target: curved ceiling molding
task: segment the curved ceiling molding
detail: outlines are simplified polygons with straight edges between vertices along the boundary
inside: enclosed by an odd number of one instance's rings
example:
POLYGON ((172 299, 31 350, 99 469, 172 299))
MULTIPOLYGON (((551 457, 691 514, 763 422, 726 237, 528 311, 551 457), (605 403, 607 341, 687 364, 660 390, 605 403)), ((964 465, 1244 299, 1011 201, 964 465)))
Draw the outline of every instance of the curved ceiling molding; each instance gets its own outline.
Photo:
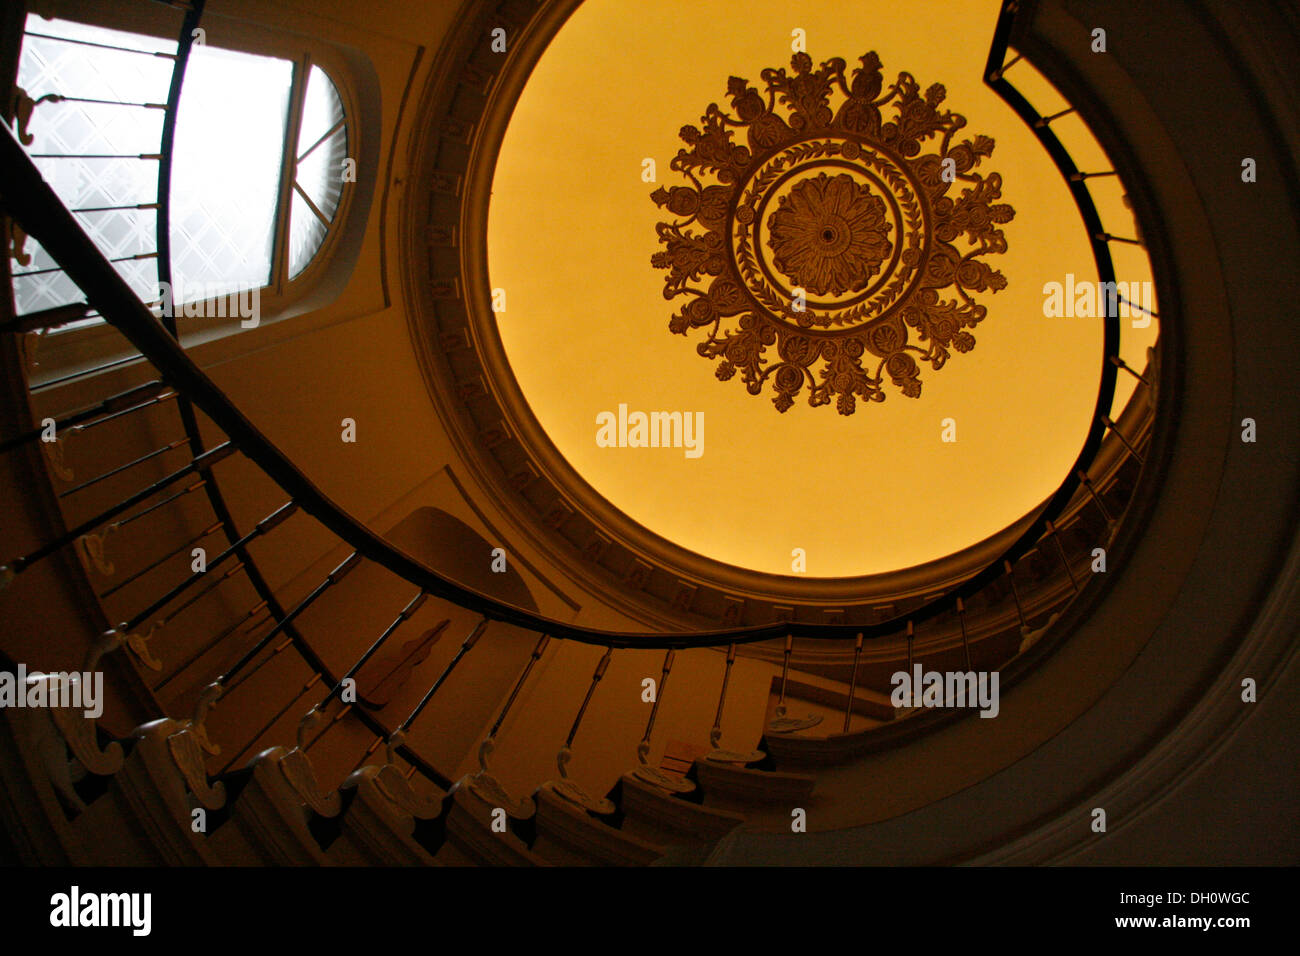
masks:
MULTIPOLYGON (((532 545, 624 614, 663 628, 762 624, 786 619, 810 623, 871 624, 905 613, 981 569, 1027 527, 1054 484, 1021 501, 995 524, 932 557, 885 573, 806 577, 755 570, 701 553, 638 522, 593 486, 562 452, 520 388, 492 308, 487 228, 497 160, 517 103, 544 52, 581 1, 514 2, 483 3, 477 14, 463 18, 435 63, 422 97, 411 156, 412 180, 429 188, 412 191, 403 211, 401 232, 412 340, 435 405, 465 461, 532 545), (493 51, 490 32, 500 26, 510 38, 506 52, 493 51)), ((887 313, 858 326, 868 332, 908 324, 935 364, 970 344, 959 320, 911 320, 918 304, 938 308, 940 289, 955 287, 954 308, 972 290, 1000 285, 999 275, 975 256, 1006 247, 998 227, 1013 215, 999 200, 1000 176, 974 170, 990 154, 993 142, 982 134, 952 142, 959 117, 935 110, 943 96, 904 75, 888 94, 903 104, 897 118, 875 125, 870 111, 885 104, 856 103, 868 133, 839 134, 835 143, 851 187, 839 184, 840 171, 808 169, 809 175, 774 186, 761 215, 777 244, 766 248, 770 267, 808 284, 816 323, 828 314, 816 302, 860 294, 837 274, 799 252, 800 209, 862 201, 865 226, 878 202, 890 209, 899 197, 874 185, 892 178, 930 207, 920 257, 909 272, 907 227, 862 246, 863 255, 882 253, 880 268, 913 275, 930 263, 921 281, 909 281, 887 313), (941 141, 932 153, 900 148, 899 134, 886 129, 914 113, 921 123, 906 136, 919 140, 928 122, 941 141), (959 231, 975 239, 957 260, 930 251, 956 239, 959 231), (943 158, 953 158, 959 193, 943 180, 943 158), (882 165, 873 174, 868 152, 882 165)), ((901 357, 876 343, 875 355, 905 394, 917 384, 901 357)), ((1082 355, 1096 356, 1082 322, 1065 328, 1082 355)), ((861 97, 875 81, 869 71, 843 81, 861 97)), ((673 188, 656 194, 672 212, 686 207, 673 188)), ((662 281, 646 261, 655 244, 652 232, 639 268, 654 282, 662 281)), ((736 89, 737 109, 752 113, 749 87, 736 89)), ((1079 230, 1055 245, 1078 241, 1088 263, 1086 236, 1079 230)), ((807 63, 796 57, 793 80, 808 79, 807 63)), ((663 299, 658 295, 660 316, 652 334, 663 339, 663 299)), ((964 302, 971 325, 984 306, 964 302)), ((857 421, 811 411, 833 425, 857 421)), ((1072 461, 1079 443, 1066 437, 1067 461, 1072 461)), ((842 412, 855 386, 835 397, 842 412)), ((655 215, 642 187, 638 201, 655 215)), ((946 509, 957 520, 972 509, 946 509)), ((796 120, 768 118, 794 130, 796 120)), ((766 420, 786 420, 759 406, 766 420)), ((711 388, 738 392, 708 380, 711 388)))

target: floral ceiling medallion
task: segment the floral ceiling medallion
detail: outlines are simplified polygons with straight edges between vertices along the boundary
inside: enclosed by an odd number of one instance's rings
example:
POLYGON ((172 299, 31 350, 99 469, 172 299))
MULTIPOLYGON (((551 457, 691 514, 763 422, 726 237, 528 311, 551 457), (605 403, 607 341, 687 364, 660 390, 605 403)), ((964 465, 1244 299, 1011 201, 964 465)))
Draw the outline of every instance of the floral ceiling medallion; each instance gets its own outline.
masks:
POLYGON ((812 407, 834 403, 841 414, 853 414, 857 398, 883 402, 885 376, 908 397, 920 397, 919 360, 938 370, 954 350, 969 352, 976 342, 970 330, 987 314, 970 293, 1003 290, 1007 279, 980 259, 1007 250, 1000 225, 1013 219, 1013 207, 1001 203, 1001 176, 974 171, 995 146, 990 136, 953 141, 965 117, 937 109, 947 95, 939 83, 920 93, 917 81, 904 71, 882 96, 882 64, 872 51, 846 80, 844 59, 833 58, 814 70, 811 58, 801 51, 792 57, 793 76, 784 69, 763 69, 764 94, 737 76, 727 82, 733 114, 710 103, 699 127, 685 125, 679 135, 688 145, 670 163, 691 185, 657 189, 650 198, 680 219, 656 225, 662 250, 652 257, 653 266, 668 270, 663 297, 688 299, 668 325, 675 335, 707 328, 697 353, 718 362, 715 375, 725 382, 739 370, 749 393, 759 395, 770 377, 777 409, 786 412, 806 384, 812 407))

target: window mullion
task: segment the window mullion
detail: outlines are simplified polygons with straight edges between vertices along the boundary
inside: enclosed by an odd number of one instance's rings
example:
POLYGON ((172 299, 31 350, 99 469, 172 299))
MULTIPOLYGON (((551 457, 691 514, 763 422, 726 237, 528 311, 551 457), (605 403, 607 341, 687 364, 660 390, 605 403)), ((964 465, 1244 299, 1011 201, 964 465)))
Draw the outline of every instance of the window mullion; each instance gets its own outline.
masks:
POLYGON ((331 220, 324 215, 315 203, 296 180, 293 184, 294 189, 311 211, 328 230, 331 220))
POLYGON ((278 196, 278 201, 272 258, 273 266, 270 285, 277 295, 281 293, 287 280, 287 270, 292 189, 296 173, 296 160, 299 135, 310 68, 310 57, 305 55, 297 62, 291 91, 278 196))
POLYGON ((319 146, 325 142, 346 125, 347 119, 346 115, 338 120, 327 132, 320 136, 312 146, 307 149, 304 153, 297 157, 297 162, 300 163, 304 160, 319 146))

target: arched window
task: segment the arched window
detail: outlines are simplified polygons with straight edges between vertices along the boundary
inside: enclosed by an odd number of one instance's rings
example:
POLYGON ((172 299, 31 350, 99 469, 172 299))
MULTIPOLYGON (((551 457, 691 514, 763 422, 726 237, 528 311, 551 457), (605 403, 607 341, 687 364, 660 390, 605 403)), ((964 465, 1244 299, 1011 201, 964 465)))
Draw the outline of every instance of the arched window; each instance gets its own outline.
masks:
MULTIPOLYGON (((204 334, 240 329, 238 319, 218 329, 210 317, 227 311, 201 307, 217 298, 257 289, 263 318, 275 318, 276 303, 302 296, 345 214, 356 177, 354 124, 345 94, 305 41, 298 50, 288 38, 228 42, 230 32, 215 31, 211 41, 192 46, 177 115, 172 155, 170 231, 172 290, 180 333, 197 332, 200 315, 204 334)), ((17 74, 25 106, 18 114, 25 144, 47 180, 144 302, 160 303, 157 236, 159 142, 176 41, 159 35, 30 14, 27 19, 17 74)), ((34 241, 27 241, 28 262, 14 262, 14 305, 19 315, 80 301, 81 293, 34 241)), ((84 360, 111 337, 94 316, 52 334, 42 352, 58 363, 59 349, 84 360)))
POLYGON ((257 286, 280 294, 307 269, 323 246, 340 208, 348 181, 355 179, 348 164, 349 120, 337 88, 325 71, 304 56, 298 62, 202 45, 192 51, 178 116, 173 167, 171 239, 177 301, 193 300, 193 290, 207 290, 204 298, 257 286))
POLYGON ((340 206, 345 182, 354 177, 349 166, 347 117, 337 90, 324 71, 312 64, 305 89, 302 118, 297 133, 288 236, 288 278, 293 281, 309 265, 320 248, 340 206))

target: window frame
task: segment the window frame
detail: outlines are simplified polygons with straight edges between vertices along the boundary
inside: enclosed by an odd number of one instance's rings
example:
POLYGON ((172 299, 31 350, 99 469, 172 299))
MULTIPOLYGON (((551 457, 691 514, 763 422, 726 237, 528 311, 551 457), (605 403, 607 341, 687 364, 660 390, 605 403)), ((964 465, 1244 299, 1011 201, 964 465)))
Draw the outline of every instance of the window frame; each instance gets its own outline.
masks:
MULTIPOLYGON (((297 182, 297 165, 303 157, 299 156, 300 136, 307 88, 312 68, 320 68, 339 96, 343 110, 342 127, 346 140, 348 157, 354 158, 354 112, 335 76, 327 67, 320 64, 307 51, 294 64, 294 77, 290 92, 290 104, 281 169, 281 183, 273 242, 271 280, 267 285, 278 296, 283 296, 289 287, 309 276, 334 242, 338 232, 336 225, 345 219, 356 182, 343 182, 338 206, 328 223, 321 244, 298 275, 290 277, 289 247, 293 192, 297 182)), ((337 127, 311 147, 324 146, 326 140, 337 131, 337 127)), ((316 204, 300 189, 304 199, 314 212, 316 204)))
MULTIPOLYGON (((352 210, 358 181, 343 182, 338 206, 319 246, 299 275, 289 278, 289 244, 293 189, 297 174, 299 136, 308 80, 313 66, 320 68, 333 86, 342 104, 348 157, 356 159, 361 155, 363 133, 357 120, 359 97, 346 55, 328 41, 210 12, 201 20, 204 44, 227 50, 287 60, 293 68, 272 240, 271 267, 268 282, 259 288, 259 322, 256 328, 243 329, 238 317, 226 319, 183 315, 179 306, 175 315, 178 337, 187 348, 241 332, 251 332, 302 312, 328 269, 352 210)), ((28 370, 33 386, 94 372, 129 358, 135 352, 110 325, 100 322, 78 328, 49 331, 41 335, 36 367, 28 370)), ((37 0, 28 5, 27 14, 76 21, 88 25, 175 40, 178 21, 175 12, 149 4, 99 4, 86 0, 37 0)))

